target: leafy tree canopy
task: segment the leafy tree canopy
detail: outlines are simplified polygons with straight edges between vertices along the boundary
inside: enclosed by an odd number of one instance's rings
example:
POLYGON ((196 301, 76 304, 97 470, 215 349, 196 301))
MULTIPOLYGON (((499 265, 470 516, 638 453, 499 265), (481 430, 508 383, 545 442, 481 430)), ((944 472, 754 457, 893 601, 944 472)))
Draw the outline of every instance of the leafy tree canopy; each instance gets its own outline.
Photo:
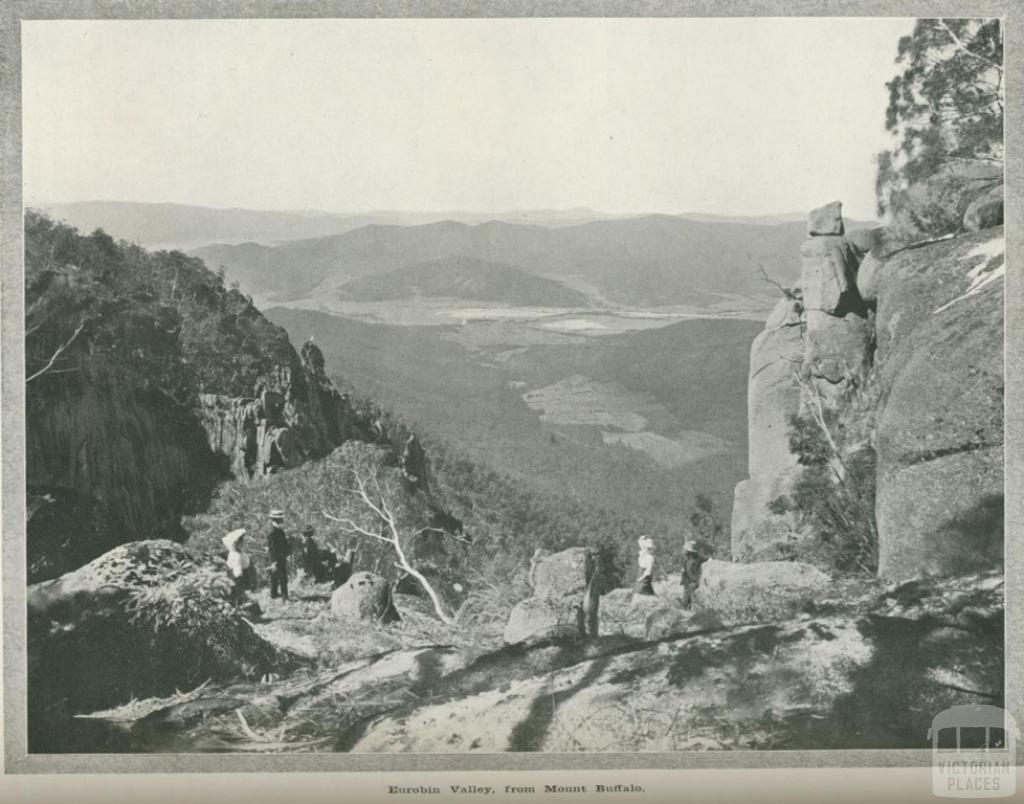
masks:
POLYGON ((896 140, 894 147, 879 154, 876 191, 880 215, 900 206, 904 193, 914 185, 941 176, 965 193, 974 194, 1002 180, 1004 91, 1002 30, 999 19, 919 19, 911 35, 900 38, 896 62, 903 70, 888 83, 889 97, 885 124, 896 140))
POLYGON ((190 402, 196 393, 208 392, 240 396, 251 394, 257 381, 278 366, 297 361, 285 331, 266 320, 240 290, 225 287, 223 277, 207 269, 202 261, 175 251, 148 252, 136 245, 116 242, 100 229, 85 237, 72 228, 29 209, 25 218, 26 346, 26 377, 33 392, 53 392, 66 384, 101 378, 120 388, 156 388, 180 402, 190 402))

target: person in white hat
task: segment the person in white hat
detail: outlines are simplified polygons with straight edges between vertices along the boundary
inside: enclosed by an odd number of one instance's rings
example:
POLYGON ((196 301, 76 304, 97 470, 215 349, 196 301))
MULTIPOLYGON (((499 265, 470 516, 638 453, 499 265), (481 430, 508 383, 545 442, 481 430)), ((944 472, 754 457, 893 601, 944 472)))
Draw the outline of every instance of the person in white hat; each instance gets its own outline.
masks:
POLYGON ((249 555, 243 551, 242 546, 246 532, 245 528, 233 530, 221 539, 228 551, 226 560, 229 571, 235 581, 237 587, 244 588, 247 584, 251 562, 249 555))
POLYGON ((638 563, 640 570, 640 575, 637 582, 636 593, 646 595, 654 595, 653 584, 653 575, 655 560, 655 544, 653 538, 648 535, 641 535, 638 540, 638 563))

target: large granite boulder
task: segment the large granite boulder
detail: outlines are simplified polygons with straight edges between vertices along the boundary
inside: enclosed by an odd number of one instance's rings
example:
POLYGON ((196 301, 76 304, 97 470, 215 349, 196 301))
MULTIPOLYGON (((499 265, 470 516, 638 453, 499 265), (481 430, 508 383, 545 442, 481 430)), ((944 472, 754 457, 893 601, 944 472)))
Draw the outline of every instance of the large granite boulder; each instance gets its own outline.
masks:
POLYGON ((532 597, 520 602, 513 608, 504 632, 504 641, 509 644, 524 642, 532 643, 555 639, 579 637, 582 633, 582 607, 576 600, 547 597, 532 597))
POLYGON ((712 612, 723 623, 747 623, 786 620, 825 595, 830 587, 830 578, 820 570, 808 564, 794 561, 762 561, 746 563, 725 562, 712 559, 704 564, 697 593, 698 604, 701 610, 712 612))
POLYGON ((832 314, 844 312, 855 307, 856 293, 856 275, 861 255, 843 236, 812 237, 803 243, 800 252, 802 265, 801 284, 805 309, 832 314))
POLYGON ((560 598, 584 594, 589 580, 589 551, 584 547, 573 547, 562 551, 544 556, 535 564, 532 577, 535 596, 560 598))
POLYGON ((861 262, 857 274, 857 289, 862 300, 868 303, 876 302, 881 278, 881 274, 884 264, 884 258, 872 252, 867 254, 861 262))
POLYGON ((197 560, 181 545, 165 539, 123 544, 69 574, 31 586, 27 593, 29 678, 29 720, 33 738, 53 743, 71 714, 143 697, 194 687, 209 679, 251 676, 287 665, 288 661, 254 632, 249 621, 260 614, 236 589, 220 559, 197 560))
POLYGON ((1001 183, 983 194, 969 205, 963 217, 963 226, 966 231, 975 232, 989 228, 1003 225, 1004 209, 1004 187, 1001 183))
POLYGON ((848 231, 844 235, 847 241, 858 251, 863 255, 876 251, 881 246, 883 233, 882 226, 870 229, 859 229, 848 231))
POLYGON ((958 573, 974 568, 1001 565, 1003 538, 1003 256, 1004 245, 1001 227, 899 253, 887 260, 879 291, 877 328, 879 376, 884 403, 878 413, 876 437, 877 459, 876 517, 879 531, 879 573, 897 580, 925 573, 958 573))
POLYGON ((844 224, 841 212, 843 204, 839 201, 835 201, 810 211, 807 227, 808 235, 812 237, 844 234, 844 224))
POLYGON ((534 592, 533 596, 518 603, 511 612, 504 634, 505 643, 533 642, 568 636, 597 636, 599 629, 598 619, 600 575, 596 557, 585 547, 574 547, 555 553, 538 550, 533 559, 530 570, 530 580, 534 592))
POLYGON ((391 587, 387 580, 370 572, 355 572, 347 582, 334 591, 331 597, 330 608, 334 616, 343 619, 385 624, 401 619, 393 605, 391 587))

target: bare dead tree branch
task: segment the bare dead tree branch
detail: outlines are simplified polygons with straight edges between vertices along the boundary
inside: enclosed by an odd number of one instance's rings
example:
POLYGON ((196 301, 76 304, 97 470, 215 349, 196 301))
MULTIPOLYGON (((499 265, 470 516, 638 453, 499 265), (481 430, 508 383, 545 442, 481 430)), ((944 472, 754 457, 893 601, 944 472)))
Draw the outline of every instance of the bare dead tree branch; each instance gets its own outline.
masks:
MULTIPOLYGON (((374 539, 390 545, 398 560, 393 564, 417 580, 430 597, 435 612, 441 621, 450 626, 455 621, 448 615, 439 596, 427 578, 415 568, 409 559, 402 544, 402 532, 396 517, 387 502, 376 473, 370 477, 370 481, 376 494, 371 495, 366 479, 353 469, 355 487, 344 490, 363 503, 375 516, 381 525, 382 533, 375 533, 359 525, 351 519, 334 516, 322 510, 324 516, 344 526, 349 533, 374 539)), ((424 528, 410 534, 407 538, 413 538, 434 528, 424 528)))
POLYGON ((70 347, 85 327, 86 321, 84 318, 69 339, 60 346, 57 349, 51 356, 46 364, 40 369, 25 379, 26 383, 30 382, 45 374, 52 369, 55 363, 66 349, 70 347))
POLYGON ((792 290, 784 286, 770 277, 762 264, 758 262, 758 267, 761 275, 761 279, 767 283, 775 287, 786 296, 785 297, 791 300, 799 300, 800 297, 792 290))

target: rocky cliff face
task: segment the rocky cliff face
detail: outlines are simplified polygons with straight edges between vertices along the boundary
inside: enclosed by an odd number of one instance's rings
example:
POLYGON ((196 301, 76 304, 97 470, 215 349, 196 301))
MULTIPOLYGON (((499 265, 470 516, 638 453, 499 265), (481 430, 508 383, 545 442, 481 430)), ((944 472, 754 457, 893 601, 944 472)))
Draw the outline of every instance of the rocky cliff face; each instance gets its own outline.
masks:
POLYGON ((146 536, 179 537, 178 520, 179 513, 201 507, 224 470, 216 454, 210 450, 198 419, 182 404, 157 392, 139 392, 91 383, 63 393, 37 397, 27 406, 28 560, 29 582, 55 577, 130 539, 146 536), (67 528, 69 516, 79 526, 67 528))
POLYGON ((1003 564, 1003 300, 1004 242, 1002 226, 892 255, 883 262, 879 270, 876 363, 883 400, 877 416, 876 449, 878 462, 876 515, 879 531, 879 573, 886 577, 903 578, 924 572, 946 574, 1003 564))
POLYGON ((30 486, 29 549, 29 581, 55 577, 128 540, 143 537, 181 538, 180 516, 204 508, 215 485, 225 478, 256 479, 326 454, 348 438, 378 439, 364 414, 358 413, 325 375, 323 356, 315 345, 307 342, 299 355, 289 348, 292 360, 261 377, 249 398, 200 393, 192 406, 155 391, 140 393, 89 383, 64 393, 35 398, 28 411, 28 481, 30 486), (87 513, 87 528, 69 532, 61 513, 71 504, 87 513))
POLYGON ((749 386, 750 477, 736 487, 732 524, 733 556, 742 561, 798 557, 817 536, 797 509, 781 505, 803 472, 822 470, 801 465, 790 447, 790 419, 816 404, 835 414, 836 427, 868 430, 876 461, 873 496, 878 543, 878 572, 884 577, 902 579, 930 573, 949 574, 1001 565, 1002 541, 1003 238, 1001 227, 925 244, 885 249, 883 231, 845 234, 838 202, 812 212, 808 239, 801 250, 801 284, 780 301, 752 347, 749 386))
POLYGON ((228 460, 231 473, 238 479, 263 477, 279 469, 296 466, 311 458, 321 456, 366 427, 345 396, 340 393, 326 376, 322 352, 311 342, 307 342, 291 364, 279 366, 258 382, 251 397, 232 397, 202 393, 199 398, 198 417, 212 451, 228 460))

